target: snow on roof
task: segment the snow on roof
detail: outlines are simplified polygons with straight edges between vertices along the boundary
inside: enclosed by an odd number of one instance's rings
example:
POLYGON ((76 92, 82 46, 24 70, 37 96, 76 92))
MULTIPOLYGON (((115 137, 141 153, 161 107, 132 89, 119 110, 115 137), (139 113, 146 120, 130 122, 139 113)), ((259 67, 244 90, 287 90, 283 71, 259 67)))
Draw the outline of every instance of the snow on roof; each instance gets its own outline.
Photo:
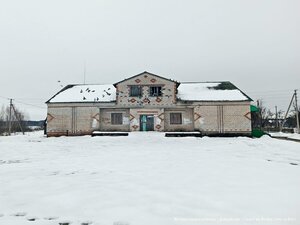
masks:
POLYGON ((198 83, 181 83, 179 87, 178 86, 178 91, 177 98, 184 101, 242 101, 251 100, 238 89, 229 82, 200 82, 198 83), (231 85, 229 89, 223 88, 224 89, 219 89, 218 87, 223 84, 231 85))
MULTIPOLYGON (((181 83, 178 88, 177 98, 184 101, 245 101, 252 100, 229 82, 201 82, 197 83, 181 83)), ((53 103, 76 102, 109 102, 116 101, 116 88, 112 85, 68 85, 49 100, 47 103, 53 103)))
POLYGON ((48 101, 50 103, 76 102, 108 102, 115 101, 116 99, 116 91, 114 86, 112 85, 70 85, 68 86, 67 86, 48 101))

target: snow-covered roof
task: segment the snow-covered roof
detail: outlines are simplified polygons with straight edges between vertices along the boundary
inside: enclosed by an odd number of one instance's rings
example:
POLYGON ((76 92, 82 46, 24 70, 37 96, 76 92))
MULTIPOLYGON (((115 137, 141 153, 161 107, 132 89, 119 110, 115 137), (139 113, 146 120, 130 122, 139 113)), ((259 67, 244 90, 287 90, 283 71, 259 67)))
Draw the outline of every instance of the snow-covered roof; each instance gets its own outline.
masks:
POLYGON ((176 83, 178 86, 180 83, 174 80, 169 79, 158 75, 156 74, 151 73, 146 71, 143 72, 138 74, 130 77, 128 78, 123 79, 123 80, 116 83, 114 84, 115 88, 117 84, 124 82, 130 79, 134 79, 136 77, 143 75, 149 75, 160 78, 161 79, 172 82, 176 83))
POLYGON ((49 100, 48 99, 47 103, 53 103, 74 102, 108 102, 115 101, 116 99, 116 90, 114 86, 112 85, 68 85, 49 100))
POLYGON ((232 84, 229 82, 201 82, 197 83, 181 83, 179 87, 178 86, 178 91, 177 98, 184 101, 247 101, 251 100, 250 98, 243 93, 237 88, 232 84))
MULTIPOLYGON (((250 98, 229 82, 200 82, 198 83, 181 83, 178 88, 177 99, 185 101, 247 101, 251 100, 250 98)), ((79 102, 111 102, 116 101, 116 88, 112 85, 68 85, 46 102, 49 103, 56 103, 79 102)))

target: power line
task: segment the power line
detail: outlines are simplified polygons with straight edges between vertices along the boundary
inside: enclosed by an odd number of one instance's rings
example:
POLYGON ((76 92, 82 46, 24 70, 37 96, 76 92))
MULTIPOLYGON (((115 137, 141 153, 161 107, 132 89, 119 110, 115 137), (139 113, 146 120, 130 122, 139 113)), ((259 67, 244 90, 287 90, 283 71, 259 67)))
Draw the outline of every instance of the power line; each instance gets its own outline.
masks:
POLYGON ((267 90, 263 91, 247 91, 247 94, 252 95, 267 95, 265 94, 270 95, 287 95, 293 93, 294 90, 270 90, 266 91, 267 90))
POLYGON ((10 99, 9 113, 8 126, 8 134, 11 135, 12 127, 12 112, 14 113, 15 117, 16 121, 17 120, 19 127, 23 134, 24 136, 24 131, 22 127, 21 122, 20 113, 17 112, 15 108, 13 103, 13 99, 10 99))
POLYGON ((46 109, 46 107, 38 106, 33 104, 22 102, 18 100, 15 100, 15 102, 19 102, 18 103, 30 106, 43 109, 46 109))
MULTIPOLYGON (((249 93, 253 94, 257 93, 259 94, 264 93, 270 93, 270 94, 275 92, 276 94, 276 92, 279 93, 285 93, 289 92, 291 93, 294 91, 290 89, 285 89, 287 90, 260 90, 262 91, 256 90, 258 91, 252 90, 246 92, 249 93)), ((299 87, 298 89, 300 89, 299 87)))
POLYGON ((7 97, 1 96, 0 96, 0 98, 7 99, 5 100, 9 100, 12 99, 7 97))
POLYGON ((23 100, 39 100, 43 101, 46 99, 44 98, 18 98, 16 99, 23 100))
MULTIPOLYGON (((13 99, 14 101, 19 103, 22 104, 27 105, 33 107, 44 109, 46 109, 46 107, 44 107, 36 105, 29 103, 28 103, 14 99, 13 99)), ((5 96, 0 96, 0 98, 2 98, 7 100, 11 100, 13 98, 4 97, 5 96)))

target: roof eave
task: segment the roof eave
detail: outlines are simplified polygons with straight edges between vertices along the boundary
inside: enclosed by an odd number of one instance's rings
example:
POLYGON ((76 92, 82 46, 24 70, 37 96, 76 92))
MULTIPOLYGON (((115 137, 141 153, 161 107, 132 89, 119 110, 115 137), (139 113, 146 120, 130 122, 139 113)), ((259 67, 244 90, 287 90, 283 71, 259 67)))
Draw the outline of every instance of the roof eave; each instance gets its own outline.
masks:
POLYGON ((146 73, 150 75, 155 76, 168 81, 176 83, 177 87, 180 85, 180 82, 176 81, 160 76, 156 74, 151 73, 147 71, 145 71, 143 72, 138 74, 122 80, 118 82, 113 84, 113 85, 115 88, 118 84, 133 78, 141 75, 145 73, 146 73))
POLYGON ((48 100, 45 102, 46 104, 51 103, 49 102, 59 94, 64 91, 75 86, 74 84, 70 84, 64 87, 53 96, 48 100))
POLYGON ((114 103, 117 101, 115 100, 113 101, 89 101, 81 102, 83 101, 79 102, 78 101, 66 102, 46 102, 46 104, 67 104, 71 103, 73 104, 77 103, 75 104, 82 103, 114 103))
POLYGON ((253 100, 244 99, 246 100, 189 100, 177 99, 177 101, 186 102, 250 102, 253 100))

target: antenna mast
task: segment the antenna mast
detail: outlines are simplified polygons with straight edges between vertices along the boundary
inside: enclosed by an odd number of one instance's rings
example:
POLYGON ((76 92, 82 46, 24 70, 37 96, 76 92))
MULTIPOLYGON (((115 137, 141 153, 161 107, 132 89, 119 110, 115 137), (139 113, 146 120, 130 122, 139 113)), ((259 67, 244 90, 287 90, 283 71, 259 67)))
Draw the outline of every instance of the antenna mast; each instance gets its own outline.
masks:
POLYGON ((296 117, 297 131, 298 134, 300 134, 300 129, 299 126, 300 128, 299 121, 299 113, 297 99, 297 90, 294 90, 295 101, 295 105, 296 117))
POLYGON ((83 83, 86 84, 86 61, 84 61, 84 69, 83 74, 84 72, 83 76, 84 74, 84 79, 83 83))

